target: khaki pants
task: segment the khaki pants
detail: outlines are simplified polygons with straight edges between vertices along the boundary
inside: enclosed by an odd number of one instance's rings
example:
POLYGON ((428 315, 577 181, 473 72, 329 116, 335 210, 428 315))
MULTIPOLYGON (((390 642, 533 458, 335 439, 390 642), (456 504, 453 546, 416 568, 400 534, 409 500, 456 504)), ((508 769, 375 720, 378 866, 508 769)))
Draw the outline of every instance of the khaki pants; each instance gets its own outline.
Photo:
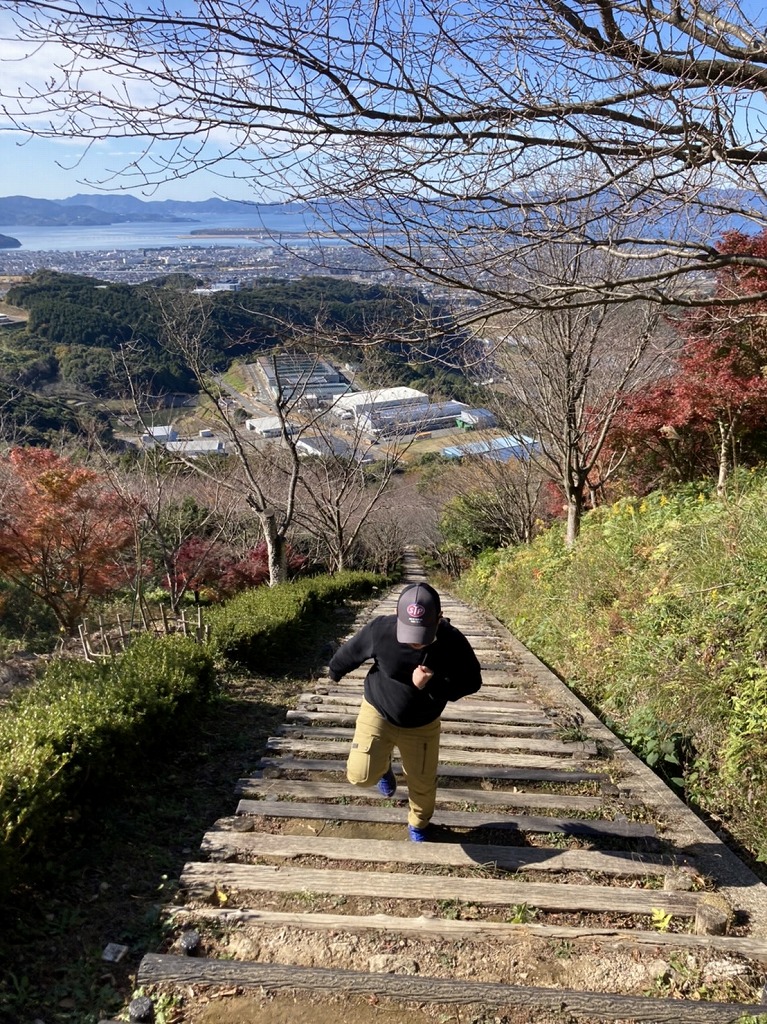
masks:
POLYGON ((347 762, 347 778, 353 785, 374 786, 389 767, 393 748, 398 747, 407 781, 409 800, 408 824, 418 828, 425 828, 433 815, 436 797, 440 731, 440 719, 421 727, 406 728, 393 725, 380 716, 373 706, 363 699, 357 721, 351 749, 347 762))

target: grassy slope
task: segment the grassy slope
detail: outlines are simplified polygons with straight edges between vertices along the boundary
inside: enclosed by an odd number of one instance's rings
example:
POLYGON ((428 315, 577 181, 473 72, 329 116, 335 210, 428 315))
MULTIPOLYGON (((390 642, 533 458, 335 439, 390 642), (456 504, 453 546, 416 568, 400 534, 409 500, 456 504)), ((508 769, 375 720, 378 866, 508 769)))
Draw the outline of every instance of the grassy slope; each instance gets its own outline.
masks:
POLYGON ((588 514, 577 547, 567 552, 558 526, 548 531, 527 548, 510 549, 481 557, 460 584, 464 596, 488 608, 560 675, 647 760, 669 778, 684 778, 686 797, 756 859, 767 858, 767 474, 763 470, 739 477, 735 494, 724 500, 698 487, 623 501, 588 514))

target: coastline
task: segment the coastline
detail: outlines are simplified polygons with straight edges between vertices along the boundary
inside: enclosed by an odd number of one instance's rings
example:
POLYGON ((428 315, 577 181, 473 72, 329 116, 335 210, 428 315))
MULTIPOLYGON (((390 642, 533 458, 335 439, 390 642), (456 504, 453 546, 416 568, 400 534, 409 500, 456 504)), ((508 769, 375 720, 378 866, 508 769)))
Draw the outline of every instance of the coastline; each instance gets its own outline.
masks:
POLYGON ((204 229, 194 230, 188 234, 177 236, 183 239, 218 238, 240 238, 261 241, 266 241, 286 238, 293 239, 323 239, 347 237, 354 237, 353 233, 349 231, 317 230, 290 231, 276 230, 255 230, 243 228, 204 229))

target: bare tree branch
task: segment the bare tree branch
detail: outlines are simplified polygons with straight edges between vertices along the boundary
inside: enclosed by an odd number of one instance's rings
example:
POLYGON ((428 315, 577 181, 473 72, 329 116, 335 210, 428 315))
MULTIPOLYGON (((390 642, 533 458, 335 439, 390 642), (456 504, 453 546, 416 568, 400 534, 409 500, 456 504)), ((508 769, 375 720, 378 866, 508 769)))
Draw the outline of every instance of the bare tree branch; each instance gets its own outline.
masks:
POLYGON ((764 224, 766 42, 762 24, 744 3, 625 0, 469 0, 459 5, 377 3, 366 7, 350 0, 196 2, 177 7, 110 0, 95 6, 78 1, 0 2, 0 14, 30 67, 50 55, 44 81, 8 62, 1 92, 4 115, 22 131, 89 140, 136 136, 145 140, 144 155, 99 184, 108 187, 149 186, 210 169, 226 178, 244 177, 253 183, 255 197, 299 197, 355 241, 405 271, 507 310, 642 299, 659 303, 707 303, 699 276, 740 260, 738 253, 720 254, 713 243, 723 227, 764 224), (549 244, 583 244, 624 258, 622 273, 559 284, 524 272, 537 249, 549 244))

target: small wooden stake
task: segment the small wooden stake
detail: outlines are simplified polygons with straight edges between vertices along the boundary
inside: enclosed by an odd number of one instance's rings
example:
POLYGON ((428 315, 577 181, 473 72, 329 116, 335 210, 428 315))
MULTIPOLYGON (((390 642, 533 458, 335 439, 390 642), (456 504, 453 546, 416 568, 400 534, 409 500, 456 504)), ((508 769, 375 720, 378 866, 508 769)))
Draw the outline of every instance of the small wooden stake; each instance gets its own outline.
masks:
POLYGON ((731 914, 731 909, 724 898, 715 892, 706 895, 696 910, 694 922, 694 933, 698 935, 722 935, 726 933, 731 914))
POLYGON ((87 661, 92 661, 89 650, 86 631, 87 626, 85 621, 80 624, 78 628, 85 659, 87 661))

